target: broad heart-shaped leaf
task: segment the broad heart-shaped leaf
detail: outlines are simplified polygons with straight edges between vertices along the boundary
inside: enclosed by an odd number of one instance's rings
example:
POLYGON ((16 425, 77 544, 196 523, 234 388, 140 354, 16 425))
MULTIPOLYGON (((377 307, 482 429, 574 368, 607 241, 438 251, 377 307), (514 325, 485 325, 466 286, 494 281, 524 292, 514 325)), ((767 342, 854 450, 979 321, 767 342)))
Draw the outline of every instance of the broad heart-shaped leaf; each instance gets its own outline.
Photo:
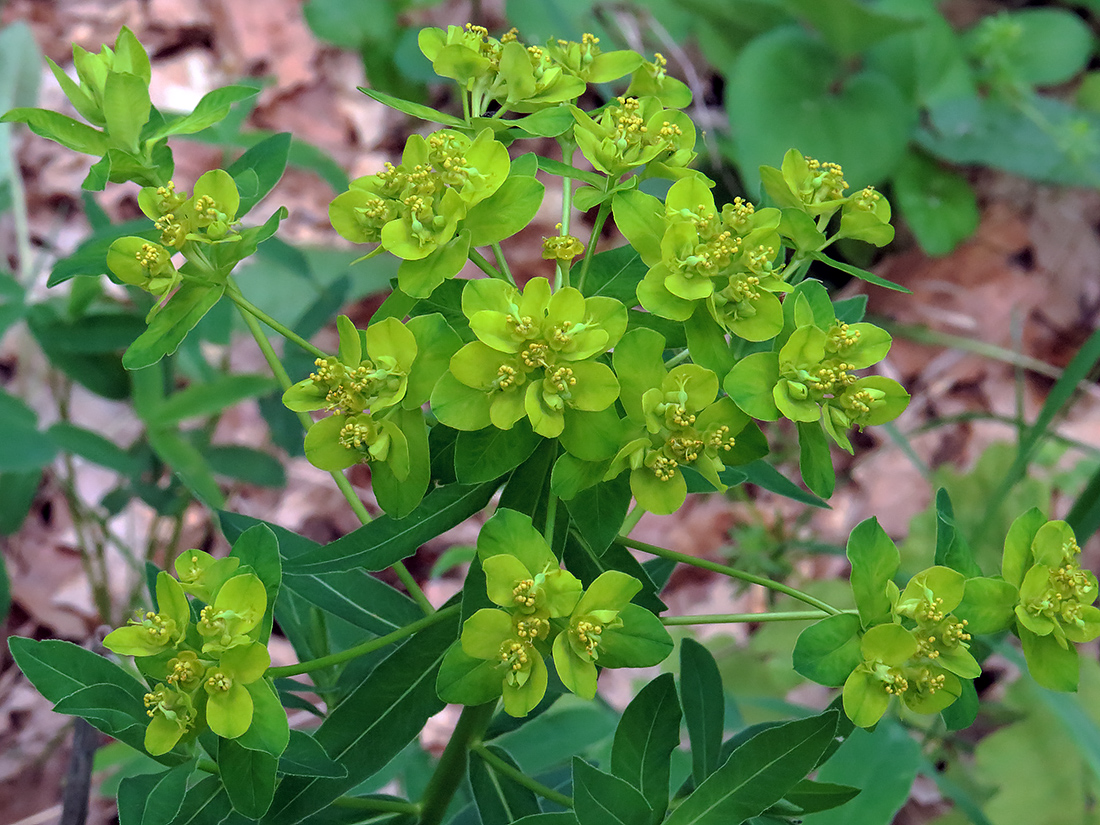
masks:
POLYGON ((215 89, 203 96, 191 114, 169 121, 149 135, 145 135, 146 142, 152 143, 170 135, 196 133, 224 119, 228 115, 231 104, 257 95, 260 90, 257 86, 233 85, 215 89))
POLYGON ((799 422, 797 424, 800 453, 800 471, 807 488, 825 500, 831 496, 835 487, 836 478, 828 441, 819 421, 809 423, 799 422))
POLYGON ((463 521, 486 506, 498 486, 495 480, 478 485, 449 484, 431 491, 409 516, 399 519, 382 516, 338 540, 288 559, 284 565, 284 574, 329 573, 361 567, 370 571, 382 570, 415 553, 422 544, 463 521))
POLYGON ((542 441, 542 437, 534 433, 527 419, 521 419, 509 430, 501 430, 491 426, 481 430, 459 432, 455 447, 455 471, 460 484, 475 484, 493 481, 523 463, 534 451, 542 441))
POLYGON ((936 541, 935 564, 949 567, 968 577, 978 577, 982 575, 982 571, 975 561, 971 550, 964 536, 959 532, 955 522, 953 510, 949 495, 945 488, 941 488, 936 493, 935 502, 937 518, 936 525, 936 541))
POLYGON ((863 660, 859 642, 860 618, 850 614, 832 615, 805 628, 799 636, 793 652, 793 666, 798 673, 820 684, 832 687, 841 686, 855 668, 863 660))
POLYGON ((265 196, 271 191, 281 178, 286 167, 292 140, 290 133, 284 132, 272 135, 253 145, 225 170, 235 179, 240 196, 240 202, 237 212, 237 218, 243 217, 265 196))
POLYGON ((291 730, 288 746, 279 759, 278 769, 280 773, 298 776, 340 778, 347 775, 347 768, 333 760, 313 736, 299 730, 291 730))
POLYGON ((470 245, 474 247, 491 245, 512 236, 527 226, 538 211, 543 199, 545 188, 534 176, 513 176, 507 178, 493 195, 472 207, 467 213, 463 225, 470 233, 470 245))
POLYGON ((781 799, 817 765, 818 760, 835 735, 839 714, 833 709, 819 715, 773 727, 763 731, 737 748, 723 766, 716 771, 681 804, 666 821, 667 825, 726 825, 743 821, 757 815, 781 799))
POLYGON ((136 370, 155 364, 167 355, 173 354, 187 335, 219 300, 225 289, 225 284, 206 284, 186 280, 165 306, 154 318, 146 331, 139 336, 123 355, 123 365, 129 370, 136 370))
POLYGON ((593 552, 602 555, 617 535, 623 523, 630 505, 631 497, 628 474, 624 473, 613 480, 597 484, 565 503, 574 525, 593 552))
POLYGON ((873 517, 860 523, 850 534, 847 545, 847 555, 852 567, 850 580, 862 624, 866 628, 885 620, 889 615, 891 608, 886 585, 897 573, 900 563, 900 555, 896 546, 873 517))
POLYGON ((962 241, 974 233, 978 225, 979 212, 975 194, 965 177, 945 168, 933 159, 911 150, 897 169, 892 179, 892 196, 903 213, 906 221, 924 252, 931 256, 947 255, 962 241))
POLYGON ((752 40, 739 54, 728 75, 727 101, 736 132, 733 149, 742 177, 751 193, 759 188, 759 166, 774 165, 790 147, 798 147, 804 154, 843 165, 846 180, 856 188, 879 182, 891 172, 904 153, 917 112, 886 75, 868 70, 848 74, 840 58, 811 33, 796 25, 778 27, 752 40), (798 118, 775 118, 774 111, 799 111, 798 118))
POLYGON ((820 33, 825 42, 844 57, 851 58, 883 39, 919 26, 918 22, 907 17, 897 16, 870 8, 855 0, 835 0, 827 8, 813 0, 787 0, 787 5, 792 8, 816 30, 820 33))
POLYGON ((663 815, 668 803, 671 753, 679 746, 681 711, 673 675, 666 673, 653 680, 641 690, 624 710, 616 730, 612 748, 611 771, 638 789, 649 804, 656 819, 663 815))
POLYGON ((686 638, 681 642, 680 659, 680 696, 692 750, 692 775, 697 788, 718 768, 718 757, 722 744, 725 716, 725 700, 720 673, 713 657, 705 647, 692 639, 686 638))
MULTIPOLYGON (((483 759, 471 756, 468 769, 469 780, 482 825, 506 825, 520 818, 537 814, 541 811, 538 799, 532 791, 497 771, 483 759)), ((520 769, 516 762, 503 748, 491 744, 486 747, 497 757, 514 768, 520 769)))
POLYGON ((391 108, 408 115, 427 121, 458 129, 464 129, 468 126, 464 121, 421 104, 401 99, 383 92, 362 87, 356 87, 360 91, 375 100, 391 108))
POLYGON ((265 752, 242 747, 236 740, 219 738, 217 761, 220 774, 227 790, 234 809, 243 816, 253 820, 263 816, 271 805, 276 783, 277 758, 265 752))
POLYGON ((427 720, 445 706, 436 696, 436 676, 444 654, 458 634, 457 622, 453 617, 423 630, 398 647, 349 693, 345 700, 334 708, 315 734, 316 739, 333 758, 347 769, 348 775, 342 778, 285 777, 277 790, 274 803, 262 822, 281 825, 295 825, 377 772, 419 734, 427 720))
POLYGON ((579 825, 638 825, 649 822, 654 812, 641 793, 625 780, 599 770, 578 757, 574 757, 572 763, 574 811, 579 825))
POLYGON ((132 776, 122 780, 118 790, 118 807, 119 825, 160 825, 173 822, 181 809, 187 789, 187 780, 195 765, 189 762, 162 773, 132 776))

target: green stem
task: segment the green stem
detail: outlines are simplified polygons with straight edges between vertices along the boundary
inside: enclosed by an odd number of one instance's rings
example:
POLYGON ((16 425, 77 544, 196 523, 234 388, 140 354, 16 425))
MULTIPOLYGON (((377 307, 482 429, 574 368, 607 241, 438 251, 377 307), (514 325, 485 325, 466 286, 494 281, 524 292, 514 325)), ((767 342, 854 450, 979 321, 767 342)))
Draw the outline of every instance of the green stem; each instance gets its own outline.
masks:
POLYGON ((468 254, 468 259, 486 274, 493 278, 504 280, 508 280, 502 272, 497 269, 479 252, 475 249, 471 248, 468 254))
POLYGON ((245 298, 234 282, 228 280, 226 293, 234 303, 245 312, 262 322, 288 340, 296 344, 302 349, 319 358, 326 358, 327 354, 297 334, 281 323, 272 318, 254 305, 245 298))
POLYGON ((422 813, 418 825, 440 825, 453 798, 467 773, 468 755, 472 744, 481 736, 488 725, 496 708, 496 701, 481 705, 464 707, 451 737, 429 781, 420 804, 422 813))
POLYGON ((664 362, 665 369, 669 369, 687 360, 690 356, 690 350, 686 348, 664 362))
MULTIPOLYGON (((256 318, 238 304, 242 317, 252 334, 268 365, 284 392, 292 386, 290 377, 256 318)), ((362 524, 366 524, 373 520, 348 480, 341 471, 330 471, 330 475, 347 502, 362 524)), ((421 589, 402 562, 398 561, 392 566, 396 573, 414 599, 428 616, 435 612, 421 589)), ((307 413, 298 412, 297 416, 304 430, 308 431, 313 422, 307 413)), ((236 291, 236 286, 230 281, 231 290, 236 291)))
POLYGON ((461 609, 460 605, 453 605, 383 636, 368 641, 333 654, 293 665, 269 667, 264 675, 273 678, 296 676, 346 662, 380 649, 416 633, 423 629, 455 616, 461 609))
POLYGON ((608 200, 600 204, 581 266, 577 287, 583 291, 590 265, 604 225, 611 211, 611 205, 608 200))
MULTIPOLYGON (((798 621, 811 621, 823 618, 830 614, 819 611, 787 611, 779 612, 721 614, 714 614, 691 616, 677 616, 661 617, 661 622, 666 626, 680 626, 704 624, 742 623, 765 622, 798 621)), ((846 613, 855 611, 841 611, 846 613)))
POLYGON ((341 796, 331 802, 331 806, 348 810, 372 811, 416 814, 420 814, 420 806, 415 803, 406 801, 364 797, 341 796))
POLYGON ((613 540, 618 544, 665 558, 722 574, 745 582, 759 585, 777 592, 783 593, 831 615, 837 615, 843 611, 809 594, 787 585, 724 565, 695 557, 653 545, 623 536, 618 536, 613 540))
POLYGON ((645 512, 644 508, 637 504, 633 508, 627 515, 619 532, 621 536, 628 536, 640 520, 645 512))
POLYGON ((495 754, 482 743, 473 745, 472 750, 495 770, 499 773, 511 779, 518 784, 549 800, 567 808, 573 808, 573 799, 536 781, 510 765, 495 754))
POLYGON ((504 279, 515 286, 515 281, 500 244, 498 242, 491 245, 498 268, 504 279))
POLYGON ((548 546, 553 547, 555 525, 558 500, 558 496, 551 491, 549 494, 547 505, 546 519, 544 527, 544 537, 548 546))

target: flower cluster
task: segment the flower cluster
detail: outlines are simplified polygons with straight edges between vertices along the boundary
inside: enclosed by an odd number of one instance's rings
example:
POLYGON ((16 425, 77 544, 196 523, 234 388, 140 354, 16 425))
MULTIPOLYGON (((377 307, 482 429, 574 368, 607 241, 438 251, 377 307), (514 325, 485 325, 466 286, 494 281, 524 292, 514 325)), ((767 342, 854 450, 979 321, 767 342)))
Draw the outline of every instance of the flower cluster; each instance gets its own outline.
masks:
POLYGON ((235 739, 245 734, 252 724, 258 694, 273 689, 261 678, 270 664, 267 648, 261 639, 261 624, 268 607, 264 584, 254 573, 239 569, 236 557, 216 560, 201 550, 188 550, 175 561, 178 580, 162 570, 157 576, 155 590, 159 610, 141 612, 125 626, 108 633, 103 644, 116 654, 139 657, 139 667, 154 685, 144 700, 150 721, 145 734, 145 747, 154 757, 168 752, 184 737, 194 737, 206 727, 223 738, 235 739), (187 597, 188 591, 204 602, 194 623, 187 597))
POLYGON ((184 277, 172 262, 172 256, 188 243, 208 244, 239 241, 237 213, 240 206, 240 194, 232 177, 225 171, 217 169, 204 173, 196 182, 193 193, 190 197, 177 191, 173 181, 162 186, 142 188, 138 197, 139 206, 160 233, 160 243, 135 236, 122 237, 113 242, 107 253, 107 267, 122 282, 140 287, 159 299, 150 313, 151 318, 171 296, 184 277))
POLYGON ((611 105, 603 109, 595 118, 575 106, 569 107, 576 122, 574 137, 585 158, 598 170, 615 180, 636 169, 646 166, 648 174, 670 171, 672 177, 694 174, 685 168, 696 156, 694 150, 696 136, 694 124, 686 114, 676 109, 666 109, 657 97, 638 98, 621 96, 611 105))
POLYGON ((585 589, 577 578, 563 568, 528 516, 502 507, 483 525, 476 548, 485 574, 487 598, 498 607, 479 609, 464 622, 460 639, 447 653, 436 685, 443 700, 477 705, 502 695, 506 712, 513 716, 525 716, 543 699, 549 681, 545 657, 551 653, 558 676, 567 689, 589 699, 596 693, 597 663, 606 667, 644 667, 665 659, 673 643, 657 618, 649 611, 629 603, 643 586, 636 578, 615 570, 603 572, 585 589))
POLYGON ((600 411, 612 406, 619 394, 619 384, 611 368, 596 359, 619 341, 627 326, 627 310, 619 301, 606 297, 585 297, 578 290, 566 287, 552 293, 547 279, 537 278, 530 280, 522 292, 498 280, 478 280, 467 283, 462 294, 462 309, 477 340, 464 345, 450 360, 449 370, 432 392, 432 409, 442 423, 460 430, 477 430, 491 425, 505 431, 526 416, 535 432, 551 439, 560 436, 572 411, 600 411))

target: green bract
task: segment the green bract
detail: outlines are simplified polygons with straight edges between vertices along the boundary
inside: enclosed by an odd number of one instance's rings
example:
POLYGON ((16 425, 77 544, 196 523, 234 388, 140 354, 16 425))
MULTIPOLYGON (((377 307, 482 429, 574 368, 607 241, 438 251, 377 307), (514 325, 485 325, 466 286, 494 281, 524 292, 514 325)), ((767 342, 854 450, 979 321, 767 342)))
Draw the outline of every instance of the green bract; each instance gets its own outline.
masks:
POLYGON ((266 647, 257 641, 225 650, 216 666, 206 671, 201 685, 207 695, 206 720, 213 732, 225 738, 237 738, 246 732, 252 723, 254 705, 252 697, 246 686, 260 679, 270 663, 270 658, 266 647))
POLYGON ((266 589, 260 579, 251 573, 241 573, 227 580, 218 591, 213 602, 202 609, 196 628, 203 639, 202 653, 222 653, 238 646, 250 645, 267 607, 266 589))
POLYGON ((112 631, 104 640, 104 646, 119 655, 148 656, 159 653, 166 648, 175 646, 185 637, 190 621, 190 612, 184 591, 180 584, 165 571, 157 574, 156 593, 160 612, 156 613, 150 611, 140 614, 126 626, 112 631))

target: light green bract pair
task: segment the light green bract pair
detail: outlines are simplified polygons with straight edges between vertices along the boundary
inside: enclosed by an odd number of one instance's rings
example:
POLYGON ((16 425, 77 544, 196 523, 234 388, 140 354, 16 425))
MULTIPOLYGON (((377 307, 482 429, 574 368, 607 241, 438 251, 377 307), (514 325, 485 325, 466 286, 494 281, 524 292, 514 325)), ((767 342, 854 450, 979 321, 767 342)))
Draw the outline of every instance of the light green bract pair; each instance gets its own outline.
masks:
POLYGON ((270 663, 266 645, 260 638, 262 622, 269 608, 265 586, 254 573, 240 570, 238 558, 215 559, 202 551, 188 550, 175 560, 182 582, 163 571, 158 574, 155 588, 159 612, 148 611, 107 635, 103 645, 116 654, 138 657, 140 670, 157 684, 143 699, 150 722, 145 733, 145 747, 154 757, 170 752, 183 737, 193 737, 206 728, 227 739, 237 739, 246 733, 252 725, 256 696, 263 700, 272 687, 260 680, 270 663), (200 611, 198 623, 191 623, 191 610, 185 590, 208 602, 200 611))
POLYGON ((506 713, 522 718, 540 703, 549 684, 545 656, 552 654, 558 676, 567 689, 589 699, 596 694, 597 664, 608 667, 641 667, 656 664, 668 655, 673 643, 656 615, 628 602, 642 589, 638 579, 618 571, 605 571, 584 591, 580 580, 564 569, 528 516, 502 507, 484 525, 478 537, 478 558, 484 570, 488 600, 498 607, 479 609, 464 622, 461 637, 446 653, 437 681, 437 690, 443 701, 480 705, 502 695, 506 713))
POLYGON ((462 308, 478 340, 465 345, 450 358, 449 371, 433 389, 431 401, 433 411, 442 423, 460 430, 478 430, 489 426, 508 431, 522 418, 528 418, 535 433, 552 439, 561 435, 572 411, 600 411, 612 406, 619 394, 619 384, 612 369, 596 359, 619 341, 627 326, 627 310, 619 301, 606 297, 585 297, 576 289, 565 287, 552 294, 547 279, 537 278, 530 280, 522 292, 499 280, 471 280, 463 289, 462 308))

